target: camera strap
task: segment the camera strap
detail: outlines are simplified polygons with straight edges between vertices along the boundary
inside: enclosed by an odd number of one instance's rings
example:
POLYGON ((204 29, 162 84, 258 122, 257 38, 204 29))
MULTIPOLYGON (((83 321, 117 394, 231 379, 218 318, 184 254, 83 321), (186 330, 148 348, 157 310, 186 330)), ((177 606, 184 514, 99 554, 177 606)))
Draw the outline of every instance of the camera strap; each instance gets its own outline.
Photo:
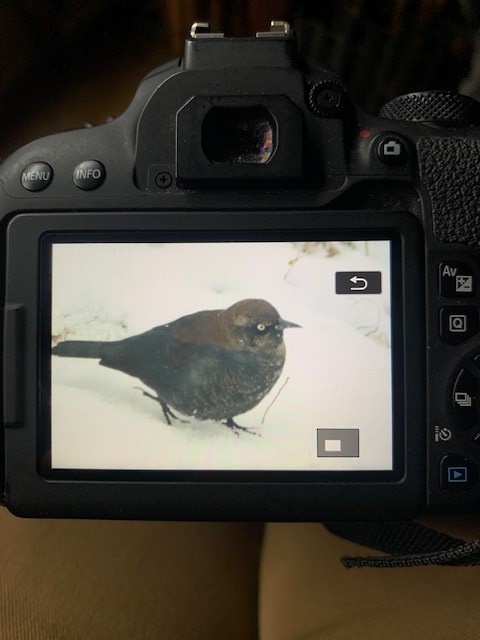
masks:
POLYGON ((415 522, 368 522, 366 523, 324 523, 327 530, 334 534, 356 543, 390 554, 386 556, 342 557, 341 562, 346 568, 359 567, 394 568, 433 565, 462 566, 472 566, 480 564, 480 539, 469 542, 439 532, 431 528, 415 522))

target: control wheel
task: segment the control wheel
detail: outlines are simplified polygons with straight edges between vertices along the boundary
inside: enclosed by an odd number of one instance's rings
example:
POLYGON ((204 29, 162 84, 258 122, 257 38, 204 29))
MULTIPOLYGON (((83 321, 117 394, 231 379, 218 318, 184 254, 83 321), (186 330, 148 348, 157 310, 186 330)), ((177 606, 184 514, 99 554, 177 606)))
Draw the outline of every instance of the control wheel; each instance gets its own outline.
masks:
POLYGON ((380 109, 379 116, 388 119, 439 124, 443 126, 449 126, 462 127, 476 125, 480 125, 480 102, 470 97, 448 91, 426 91, 407 94, 395 98, 387 103, 380 109))

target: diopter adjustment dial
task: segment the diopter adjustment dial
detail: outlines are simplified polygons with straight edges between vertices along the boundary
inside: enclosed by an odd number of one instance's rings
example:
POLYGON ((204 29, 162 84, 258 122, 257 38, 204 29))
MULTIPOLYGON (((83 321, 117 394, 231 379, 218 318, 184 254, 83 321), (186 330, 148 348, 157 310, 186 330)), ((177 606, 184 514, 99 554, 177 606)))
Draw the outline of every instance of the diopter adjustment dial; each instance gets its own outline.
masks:
POLYGON ((480 103, 471 97, 448 91, 426 91, 402 95, 388 102, 380 109, 379 116, 384 118, 414 122, 434 123, 445 126, 453 126, 462 127, 480 124, 480 103))
POLYGON ((340 117, 343 111, 345 104, 345 92, 343 88, 339 83, 329 80, 314 83, 309 86, 307 92, 307 103, 309 108, 315 115, 323 117, 340 117))

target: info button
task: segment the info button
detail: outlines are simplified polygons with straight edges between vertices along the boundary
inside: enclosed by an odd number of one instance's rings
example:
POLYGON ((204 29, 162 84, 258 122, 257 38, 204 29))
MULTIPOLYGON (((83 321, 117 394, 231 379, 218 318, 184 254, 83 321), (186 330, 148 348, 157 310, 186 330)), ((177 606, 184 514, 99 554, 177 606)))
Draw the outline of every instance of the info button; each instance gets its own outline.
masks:
POLYGON ((335 274, 335 288, 336 294, 381 294, 381 271, 368 271, 346 272, 342 271, 335 274))
POLYGON ((89 160, 83 162, 76 167, 73 174, 73 183, 79 188, 83 190, 93 190, 101 186, 105 179, 106 173, 103 164, 95 160, 89 160))

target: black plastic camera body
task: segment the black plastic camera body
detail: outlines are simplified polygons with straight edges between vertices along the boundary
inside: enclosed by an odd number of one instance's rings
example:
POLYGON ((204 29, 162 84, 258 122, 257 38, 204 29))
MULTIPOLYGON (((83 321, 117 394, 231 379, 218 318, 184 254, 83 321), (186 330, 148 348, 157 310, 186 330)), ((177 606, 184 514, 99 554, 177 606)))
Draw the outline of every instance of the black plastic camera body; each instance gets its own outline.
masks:
MULTIPOLYGON (((158 68, 143 80, 129 109, 106 125, 49 136, 23 147, 0 164, 0 225, 2 246, 4 498, 9 509, 20 516, 148 519, 365 520, 408 518, 427 512, 462 513, 479 511, 480 419, 480 222, 480 106, 473 100, 442 92, 409 95, 386 104, 380 117, 369 116, 351 102, 337 77, 327 70, 307 68, 297 60, 294 38, 287 32, 240 39, 193 32, 186 42, 185 57, 158 68), (251 410, 238 415, 233 400, 240 388, 233 363, 231 387, 212 387, 198 410, 182 411, 174 398, 194 396, 200 387, 185 377, 174 383, 188 352, 196 363, 208 349, 225 354, 223 329, 199 331, 196 314, 224 322, 224 310, 241 301, 267 301, 288 324, 254 321, 257 334, 271 329, 287 357, 277 366, 278 381, 258 392, 251 410), (126 363, 125 341, 156 326, 167 342, 142 344, 127 357, 142 358, 142 370, 126 363), (122 344, 95 352, 59 346, 80 342, 122 344), (226 414, 216 418, 210 400, 216 393, 232 402, 226 414), (154 389, 158 366, 169 372, 154 389)), ((244 342, 227 355, 234 364, 246 348, 244 342)), ((250 320, 245 314, 234 321, 248 328, 250 320)))

